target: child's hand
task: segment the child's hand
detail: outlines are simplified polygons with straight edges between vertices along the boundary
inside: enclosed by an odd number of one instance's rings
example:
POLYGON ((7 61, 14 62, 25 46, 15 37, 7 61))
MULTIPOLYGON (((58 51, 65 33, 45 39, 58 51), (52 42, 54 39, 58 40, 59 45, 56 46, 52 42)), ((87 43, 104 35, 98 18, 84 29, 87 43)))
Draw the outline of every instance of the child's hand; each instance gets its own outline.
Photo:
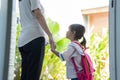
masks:
POLYGON ((54 49, 52 49, 50 50, 54 53, 58 53, 58 51, 54 49))
POLYGON ((56 50, 53 48, 51 50, 54 54, 56 50))
POLYGON ((51 49, 52 52, 59 57, 59 52, 57 51, 53 48, 54 49, 51 49))

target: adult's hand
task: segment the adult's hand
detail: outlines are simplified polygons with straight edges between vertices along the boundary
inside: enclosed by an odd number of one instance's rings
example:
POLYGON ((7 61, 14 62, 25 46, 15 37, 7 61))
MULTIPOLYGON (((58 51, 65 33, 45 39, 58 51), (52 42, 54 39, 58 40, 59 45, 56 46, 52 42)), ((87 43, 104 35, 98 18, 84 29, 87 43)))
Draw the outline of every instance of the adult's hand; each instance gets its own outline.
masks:
POLYGON ((52 36, 50 36, 49 39, 49 41, 51 49, 56 49, 56 45, 52 36))

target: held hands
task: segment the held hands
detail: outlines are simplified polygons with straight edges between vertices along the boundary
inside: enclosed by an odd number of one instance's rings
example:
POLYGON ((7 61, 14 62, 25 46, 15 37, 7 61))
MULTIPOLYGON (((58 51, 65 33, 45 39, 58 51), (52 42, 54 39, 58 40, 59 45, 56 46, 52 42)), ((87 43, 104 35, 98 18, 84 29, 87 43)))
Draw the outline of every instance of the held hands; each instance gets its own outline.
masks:
POLYGON ((56 49, 56 45, 52 36, 50 37, 49 38, 49 39, 51 50, 54 49, 56 49))
POLYGON ((52 36, 50 37, 49 38, 49 39, 51 50, 55 55, 59 57, 59 52, 54 49, 56 49, 56 45, 52 36))
POLYGON ((55 49, 51 49, 52 52, 55 53, 56 53, 56 50, 55 49))
POLYGON ((59 57, 59 52, 57 51, 53 48, 52 50, 51 48, 51 50, 55 55, 59 57))

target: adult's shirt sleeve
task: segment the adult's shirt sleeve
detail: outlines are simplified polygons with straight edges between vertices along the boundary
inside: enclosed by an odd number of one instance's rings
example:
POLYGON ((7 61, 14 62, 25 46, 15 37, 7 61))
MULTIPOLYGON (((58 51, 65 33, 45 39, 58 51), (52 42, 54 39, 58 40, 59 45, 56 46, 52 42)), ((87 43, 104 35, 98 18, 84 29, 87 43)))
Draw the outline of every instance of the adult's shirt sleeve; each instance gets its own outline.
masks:
POLYGON ((68 46, 67 50, 62 53, 59 54, 59 56, 63 62, 65 60, 68 61, 70 59, 75 49, 71 46, 68 46))
POLYGON ((36 10, 34 9, 38 9, 43 10, 43 8, 40 2, 40 0, 30 0, 31 7, 31 11, 36 10))

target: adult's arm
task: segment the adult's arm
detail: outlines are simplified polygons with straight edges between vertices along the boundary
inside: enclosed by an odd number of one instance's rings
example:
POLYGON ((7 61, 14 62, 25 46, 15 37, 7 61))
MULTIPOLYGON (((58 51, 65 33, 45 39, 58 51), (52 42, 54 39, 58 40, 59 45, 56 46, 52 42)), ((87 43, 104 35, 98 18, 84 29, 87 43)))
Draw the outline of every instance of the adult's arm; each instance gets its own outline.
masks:
POLYGON ((33 11, 33 12, 37 19, 43 29, 47 34, 49 38, 50 45, 52 49, 55 49, 56 47, 52 34, 49 29, 47 25, 46 21, 42 13, 41 14, 41 10, 38 8, 34 10, 33 11))

